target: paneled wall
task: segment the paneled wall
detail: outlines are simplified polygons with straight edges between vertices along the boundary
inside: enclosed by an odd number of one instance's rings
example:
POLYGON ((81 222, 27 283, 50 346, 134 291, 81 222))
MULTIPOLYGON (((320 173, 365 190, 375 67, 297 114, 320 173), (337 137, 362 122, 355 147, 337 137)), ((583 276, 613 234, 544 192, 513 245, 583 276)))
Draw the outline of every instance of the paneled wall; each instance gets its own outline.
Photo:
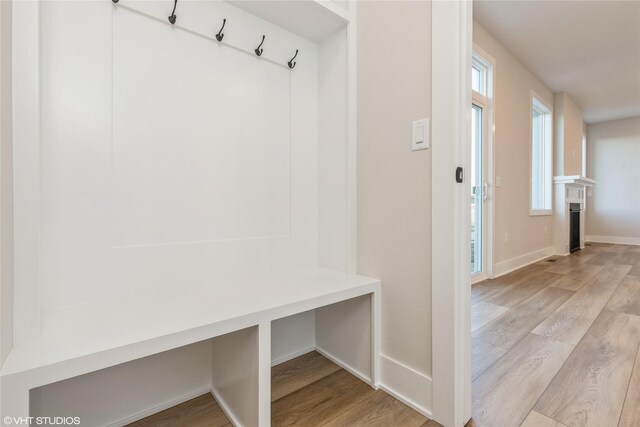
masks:
POLYGON ((221 2, 185 2, 180 5, 179 27, 170 27, 165 17, 170 1, 132 3, 115 7, 109 2, 42 2, 41 9, 42 140, 40 145, 42 222, 41 302, 44 309, 184 286, 201 285, 213 286, 226 276, 317 265, 317 46, 221 2), (225 17, 229 20, 223 45, 212 40, 211 24, 225 17), (259 58, 252 52, 263 34, 268 34, 264 56, 259 58), (285 62, 296 48, 301 50, 296 69, 291 72, 285 62))

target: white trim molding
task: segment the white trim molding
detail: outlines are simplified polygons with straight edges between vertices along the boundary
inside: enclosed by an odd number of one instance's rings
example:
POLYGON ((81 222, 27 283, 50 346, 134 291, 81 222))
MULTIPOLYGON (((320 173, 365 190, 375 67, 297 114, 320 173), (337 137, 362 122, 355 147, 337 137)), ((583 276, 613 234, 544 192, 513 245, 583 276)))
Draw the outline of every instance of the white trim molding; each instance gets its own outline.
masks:
POLYGON ((432 418, 432 412, 430 407, 432 399, 432 380, 429 376, 419 372, 385 355, 380 355, 381 367, 381 381, 380 388, 386 392, 428 418, 432 418))
POLYGON ((432 386, 437 392, 432 394, 432 419, 446 427, 463 427, 471 416, 471 393, 470 254, 469 187, 465 178, 459 184, 455 178, 457 167, 465 171, 470 171, 471 141, 471 75, 472 53, 472 3, 461 1, 439 1, 432 3, 432 77, 431 81, 432 169, 432 196, 432 224, 431 228, 432 266, 432 386))
POLYGON ((355 376, 364 382, 370 385, 374 388, 378 388, 377 387, 374 380, 371 376, 364 373, 330 352, 316 346, 314 350, 323 356, 342 368, 355 376))
POLYGON ((584 238, 586 242, 601 243, 620 244, 631 245, 640 245, 640 237, 609 236, 588 235, 584 238))
POLYGON ((163 411, 170 408, 211 392, 212 391, 210 387, 204 387, 179 396, 163 403, 138 412, 125 418, 111 423, 104 427, 122 427, 145 418, 163 411))
POLYGON ((549 216, 553 215, 553 166, 554 162, 553 127, 553 105, 545 102, 543 97, 535 91, 531 89, 530 94, 529 140, 529 216, 549 216), (542 169, 541 173, 543 181, 541 190, 544 198, 544 206, 534 208, 533 203, 533 163, 532 165, 534 143, 533 138, 533 113, 536 112, 544 116, 544 129, 542 154, 543 158, 541 164, 542 169))
POLYGON ((305 347, 297 350, 293 352, 280 357, 271 361, 271 365, 272 367, 286 362, 303 355, 316 350, 315 344, 311 346, 305 347))
POLYGON ((234 427, 244 427, 235 413, 219 391, 214 387, 212 386, 210 390, 211 395, 218 404, 226 416, 234 427))
POLYGON ((563 254, 555 254, 553 246, 548 247, 522 255, 500 262, 495 264, 495 278, 502 276, 519 269, 540 261, 553 255, 565 255, 563 254))

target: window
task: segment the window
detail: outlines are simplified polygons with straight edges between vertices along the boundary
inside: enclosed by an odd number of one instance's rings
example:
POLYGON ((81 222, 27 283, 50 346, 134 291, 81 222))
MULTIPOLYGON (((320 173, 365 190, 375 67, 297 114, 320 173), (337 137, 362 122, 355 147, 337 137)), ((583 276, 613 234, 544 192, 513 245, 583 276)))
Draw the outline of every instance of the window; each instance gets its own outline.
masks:
POLYGON ((531 215, 550 215, 552 207, 552 159, 551 108, 533 94, 531 104, 531 209, 530 211, 531 215))
POLYGON ((487 97, 487 83, 488 73, 487 71, 488 65, 484 59, 482 58, 474 51, 472 61, 472 90, 483 96, 487 97))

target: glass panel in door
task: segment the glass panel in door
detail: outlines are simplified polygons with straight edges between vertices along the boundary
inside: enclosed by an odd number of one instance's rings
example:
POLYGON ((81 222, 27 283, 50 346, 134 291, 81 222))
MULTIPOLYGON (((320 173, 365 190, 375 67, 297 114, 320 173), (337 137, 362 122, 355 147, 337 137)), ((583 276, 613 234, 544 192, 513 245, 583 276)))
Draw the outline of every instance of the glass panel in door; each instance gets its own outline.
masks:
POLYGON ((473 103, 472 108, 472 133, 471 156, 471 175, 470 173, 471 197, 471 274, 477 274, 483 271, 483 243, 482 239, 483 233, 483 185, 484 181, 483 176, 483 113, 483 108, 473 103))

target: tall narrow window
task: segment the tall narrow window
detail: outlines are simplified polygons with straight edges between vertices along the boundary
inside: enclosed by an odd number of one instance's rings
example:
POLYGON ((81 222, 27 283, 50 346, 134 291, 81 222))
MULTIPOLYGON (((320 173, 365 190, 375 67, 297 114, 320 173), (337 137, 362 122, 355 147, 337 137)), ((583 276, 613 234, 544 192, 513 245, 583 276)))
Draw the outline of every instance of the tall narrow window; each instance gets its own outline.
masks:
POLYGON ((532 95, 531 114, 531 215, 547 215, 551 214, 552 204, 552 159, 551 108, 549 107, 536 97, 532 95))

